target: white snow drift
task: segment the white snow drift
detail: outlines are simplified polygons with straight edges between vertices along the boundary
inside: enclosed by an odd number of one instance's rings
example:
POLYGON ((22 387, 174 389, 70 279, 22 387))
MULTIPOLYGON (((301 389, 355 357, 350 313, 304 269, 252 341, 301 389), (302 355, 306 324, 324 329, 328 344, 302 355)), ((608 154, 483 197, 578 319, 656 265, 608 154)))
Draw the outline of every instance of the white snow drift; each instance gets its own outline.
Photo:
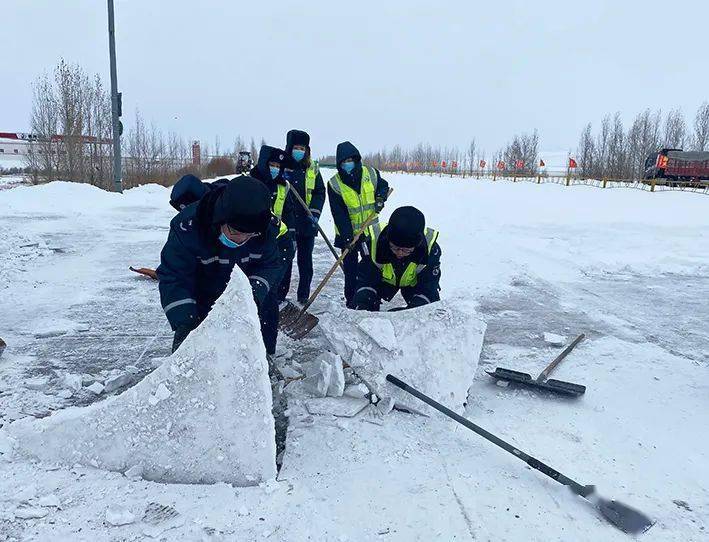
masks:
POLYGON ((429 407, 385 381, 388 372, 401 378, 427 395, 461 413, 479 361, 486 325, 479 317, 471 302, 462 298, 456 298, 405 311, 372 313, 343 309, 340 313, 321 317, 321 325, 332 347, 374 391, 381 398, 394 398, 397 405, 423 411, 429 407))
POLYGON ((139 467, 145 479, 179 483, 206 483, 225 482, 242 486, 253 485, 274 477, 276 473, 274 420, 271 414, 272 400, 266 359, 250 285, 238 268, 234 273, 228 287, 207 318, 166 362, 134 387, 118 396, 85 408, 68 409, 43 420, 18 420, 9 429, 19 454, 44 461, 69 465, 77 463, 120 472, 139 467))

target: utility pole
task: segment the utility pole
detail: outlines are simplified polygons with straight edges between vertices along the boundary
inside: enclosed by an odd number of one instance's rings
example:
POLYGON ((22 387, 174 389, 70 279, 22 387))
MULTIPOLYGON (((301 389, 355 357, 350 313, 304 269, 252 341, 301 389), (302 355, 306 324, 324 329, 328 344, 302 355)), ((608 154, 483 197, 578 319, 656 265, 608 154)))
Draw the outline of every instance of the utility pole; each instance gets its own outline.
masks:
POLYGON ((122 126, 120 120, 122 113, 122 96, 118 91, 115 44, 114 13, 114 0, 108 0, 108 19, 109 41, 110 70, 111 84, 112 120, 113 148, 113 168, 114 190, 122 194, 122 169, 121 146, 120 139, 122 131, 122 126))

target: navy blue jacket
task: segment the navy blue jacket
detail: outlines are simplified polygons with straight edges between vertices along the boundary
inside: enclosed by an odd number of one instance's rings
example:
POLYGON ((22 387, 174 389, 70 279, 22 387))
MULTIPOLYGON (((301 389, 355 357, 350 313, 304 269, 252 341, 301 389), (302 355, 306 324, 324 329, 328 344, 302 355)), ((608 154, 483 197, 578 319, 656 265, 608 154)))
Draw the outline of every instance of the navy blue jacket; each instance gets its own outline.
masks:
POLYGON ((239 248, 227 248, 218 239, 219 229, 211 224, 211 212, 214 198, 208 195, 198 202, 187 206, 171 221, 168 239, 161 252, 161 262, 157 270, 161 303, 173 331, 183 325, 195 327, 204 319, 226 287, 233 269, 236 264, 250 280, 255 300, 258 305, 262 303, 271 288, 277 288, 282 271, 276 244, 278 229, 274 222, 264 234, 250 240, 239 248))
MULTIPOLYGON (((420 244, 412 254, 402 259, 396 258, 389 247, 388 225, 381 232, 377 245, 376 261, 380 264, 392 264, 397 277, 401 277, 408 264, 413 263, 426 266, 417 276, 417 282, 415 286, 401 288, 403 297, 410 308, 423 305, 440 300, 440 267, 441 249, 437 242, 434 242, 429 253, 423 236, 420 244)), ((375 265, 369 252, 370 246, 368 242, 362 245, 360 249, 362 257, 357 269, 357 292, 362 289, 376 290, 381 297, 390 301, 400 288, 383 282, 381 270, 375 265)))
MULTIPOLYGON (((354 145, 348 142, 338 144, 336 157, 338 174, 343 182, 359 193, 361 188, 362 168, 361 155, 354 145), (345 173, 341 166, 342 162, 350 157, 355 159, 355 168, 350 175, 345 173)), ((334 221, 339 233, 335 237, 334 245, 339 248, 344 248, 352 241, 354 234, 347 207, 342 197, 334 191, 328 182, 327 194, 334 221)), ((375 198, 386 201, 389 188, 388 183, 381 176, 380 172, 375 169, 377 177, 377 186, 375 198)))

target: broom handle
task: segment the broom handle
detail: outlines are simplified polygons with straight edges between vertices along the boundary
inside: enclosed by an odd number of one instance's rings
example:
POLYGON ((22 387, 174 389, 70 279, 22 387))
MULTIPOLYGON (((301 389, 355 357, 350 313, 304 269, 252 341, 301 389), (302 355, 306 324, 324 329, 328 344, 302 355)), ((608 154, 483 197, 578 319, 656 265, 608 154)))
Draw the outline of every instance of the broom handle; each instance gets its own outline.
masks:
MULTIPOLYGON (((357 232, 350 244, 344 249, 342 253, 315 290, 301 310, 297 319, 299 319, 308 309, 325 286, 339 265, 341 265, 344 259, 355 246, 360 237, 366 230, 378 217, 378 213, 375 211, 368 217, 357 232)), ((391 194, 394 188, 389 188, 387 195, 387 199, 391 194)))
MULTIPOLYGON (((289 187, 289 191, 292 190, 293 194, 297 200, 306 212, 311 219, 313 219, 313 213, 302 198, 298 192, 297 189, 293 189, 291 184, 287 181, 286 184, 289 187)), ((336 251, 334 247, 329 240, 327 236, 319 224, 319 222, 315 222, 318 231, 330 250, 334 257, 336 261, 340 258, 336 251)), ((342 262, 339 262, 340 267, 342 268, 344 273, 344 267, 342 266, 342 262)))
POLYGON ((537 378, 535 382, 541 382, 545 381, 548 376, 560 363, 575 347, 579 342, 585 338, 585 334, 580 334, 577 338, 562 351, 540 374, 537 378))

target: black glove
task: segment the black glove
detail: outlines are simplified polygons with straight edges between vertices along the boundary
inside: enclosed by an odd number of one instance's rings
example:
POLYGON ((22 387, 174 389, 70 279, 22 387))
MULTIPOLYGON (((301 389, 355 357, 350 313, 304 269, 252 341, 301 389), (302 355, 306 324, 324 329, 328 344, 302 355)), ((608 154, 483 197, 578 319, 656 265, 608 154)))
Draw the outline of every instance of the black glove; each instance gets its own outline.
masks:
POLYGON ((384 207, 385 201, 383 198, 376 198, 375 201, 375 211, 378 213, 382 211, 384 207))
POLYGON ((172 348, 172 354, 176 351, 192 330, 193 328, 189 325, 182 325, 177 328, 174 333, 172 348))

